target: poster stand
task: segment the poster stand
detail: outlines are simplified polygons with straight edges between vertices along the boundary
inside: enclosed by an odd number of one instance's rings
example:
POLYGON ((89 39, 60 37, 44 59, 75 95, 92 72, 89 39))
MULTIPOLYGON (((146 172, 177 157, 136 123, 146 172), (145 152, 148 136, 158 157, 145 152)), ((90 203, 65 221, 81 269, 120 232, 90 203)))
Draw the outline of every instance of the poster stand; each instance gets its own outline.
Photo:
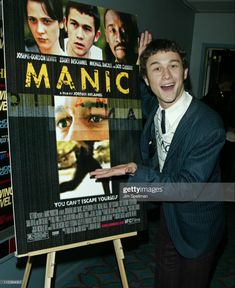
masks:
POLYGON ((22 283, 21 288, 26 288, 28 283, 29 278, 32 267, 32 257, 38 255, 47 254, 45 277, 44 288, 51 288, 51 281, 54 275, 55 260, 56 252, 64 250, 83 246, 100 243, 109 241, 113 241, 116 257, 120 274, 122 285, 123 288, 129 288, 125 270, 124 263, 123 264, 124 255, 123 248, 121 242, 121 238, 131 237, 132 236, 136 236, 138 232, 132 232, 106 237, 102 238, 93 240, 80 242, 72 244, 42 250, 31 252, 27 254, 17 256, 20 257, 26 256, 28 257, 22 283))

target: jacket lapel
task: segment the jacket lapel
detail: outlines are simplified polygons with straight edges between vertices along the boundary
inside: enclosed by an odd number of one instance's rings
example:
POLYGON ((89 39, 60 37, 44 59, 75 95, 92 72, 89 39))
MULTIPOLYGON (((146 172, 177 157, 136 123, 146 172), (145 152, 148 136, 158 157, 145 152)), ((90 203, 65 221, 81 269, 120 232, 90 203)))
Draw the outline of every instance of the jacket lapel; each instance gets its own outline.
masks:
POLYGON ((185 136, 188 132, 190 128, 192 123, 194 120, 194 116, 197 109, 197 107, 195 99, 193 98, 187 110, 180 121, 173 137, 164 165, 163 170, 167 165, 167 163, 174 154, 181 144, 180 143, 184 140, 185 136))
POLYGON ((157 166, 158 162, 158 157, 157 152, 156 139, 154 123, 154 117, 158 108, 158 106, 153 109, 153 110, 150 114, 145 124, 141 139, 141 145, 142 157, 145 165, 151 165, 151 163, 156 163, 157 166))
MULTIPOLYGON (((154 117, 159 106, 156 106, 150 114, 145 124, 141 139, 141 145, 142 157, 145 165, 150 165, 156 169, 159 165, 158 154, 157 150, 154 123, 154 117)), ((163 171, 165 166, 166 168, 168 162, 177 150, 181 144, 184 139, 186 134, 190 128, 196 114, 197 108, 196 101, 197 101, 194 97, 190 103, 189 107, 180 121, 178 126, 173 137, 166 159, 164 164, 163 171)))

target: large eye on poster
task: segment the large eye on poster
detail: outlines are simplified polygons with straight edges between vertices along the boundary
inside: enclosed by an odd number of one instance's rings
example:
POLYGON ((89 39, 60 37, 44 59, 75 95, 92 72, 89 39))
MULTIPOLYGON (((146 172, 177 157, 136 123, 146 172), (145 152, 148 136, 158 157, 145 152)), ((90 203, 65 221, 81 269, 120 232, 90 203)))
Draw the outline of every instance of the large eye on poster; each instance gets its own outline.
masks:
POLYGON ((75 1, 43 0, 38 1, 30 0, 4 0, 3 4, 8 112, 12 186, 13 192, 17 255, 21 256, 31 252, 61 246, 78 242, 138 231, 145 227, 145 214, 142 205, 135 199, 122 199, 119 194, 120 184, 128 181, 128 177, 96 181, 89 176, 89 172, 101 168, 105 168, 129 161, 138 162, 140 157, 138 144, 142 128, 141 104, 139 95, 138 68, 135 64, 137 59, 137 43, 138 33, 136 16, 108 8, 92 6, 75 1))

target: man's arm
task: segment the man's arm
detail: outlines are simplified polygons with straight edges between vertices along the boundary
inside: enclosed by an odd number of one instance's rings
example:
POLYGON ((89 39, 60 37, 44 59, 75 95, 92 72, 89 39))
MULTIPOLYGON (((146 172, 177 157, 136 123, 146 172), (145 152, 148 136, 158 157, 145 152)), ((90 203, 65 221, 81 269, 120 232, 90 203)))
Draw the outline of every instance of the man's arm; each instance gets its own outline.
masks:
MULTIPOLYGON (((141 76, 140 79, 140 86, 141 100, 142 110, 144 118, 147 118, 152 109, 152 107, 155 107, 157 103, 157 99, 155 95, 152 93, 151 89, 147 86, 141 76)), ((139 65, 140 63, 140 57, 141 53, 145 50, 146 46, 152 41, 152 34, 148 31, 147 30, 142 33, 141 34, 138 40, 138 59, 136 64, 139 65)))
MULTIPOLYGON (((178 201, 191 200, 196 200, 201 192, 200 190, 194 191, 191 195, 187 185, 175 185, 178 183, 205 183, 209 181, 218 160, 220 152, 224 144, 225 135, 223 129, 217 129, 206 136, 201 134, 200 139, 195 139, 194 143, 189 152, 182 161, 183 163, 176 173, 161 173, 147 166, 141 165, 137 165, 133 162, 126 164, 116 166, 106 170, 106 171, 99 170, 93 171, 90 175, 98 179, 100 178, 107 177, 118 176, 128 174, 132 174, 134 175, 129 177, 129 183, 146 183, 155 184, 162 183, 166 184, 173 183, 172 185, 168 185, 164 192, 158 195, 162 201, 169 201, 176 198, 178 201)), ((178 163, 174 164, 178 166, 178 163)))
POLYGON ((140 80, 140 85, 141 103, 141 107, 143 115, 143 116, 146 120, 147 118, 152 110, 154 109, 152 108, 157 106, 155 105, 158 105, 157 98, 152 92, 149 87, 145 84, 143 80, 140 80))

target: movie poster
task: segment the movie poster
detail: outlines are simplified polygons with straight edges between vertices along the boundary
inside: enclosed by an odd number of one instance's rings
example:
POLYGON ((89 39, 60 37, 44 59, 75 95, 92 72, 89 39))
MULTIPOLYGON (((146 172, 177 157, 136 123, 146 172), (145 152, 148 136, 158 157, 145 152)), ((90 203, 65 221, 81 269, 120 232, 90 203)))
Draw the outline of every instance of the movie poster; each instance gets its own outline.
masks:
POLYGON ((24 255, 33 251, 140 230, 144 228, 144 212, 140 204, 134 200, 121 200, 119 194, 119 184, 127 181, 127 177, 97 181, 89 177, 89 172, 95 169, 108 167, 129 161, 139 161, 139 139, 142 126, 138 78, 138 68, 135 64, 137 59, 137 39, 138 31, 135 16, 109 9, 88 5, 75 1, 35 1, 31 0, 25 1, 5 0, 3 4, 8 110, 11 169, 14 204, 14 215, 16 235, 17 255, 24 255))
POLYGON ((5 88, 5 78, 4 55, 4 41, 3 34, 2 15, 2 11, 0 11, 0 242, 1 240, 1 234, 8 228, 13 225, 12 199, 12 195, 10 175, 9 153, 8 140, 8 135, 7 112, 7 94, 5 88))

